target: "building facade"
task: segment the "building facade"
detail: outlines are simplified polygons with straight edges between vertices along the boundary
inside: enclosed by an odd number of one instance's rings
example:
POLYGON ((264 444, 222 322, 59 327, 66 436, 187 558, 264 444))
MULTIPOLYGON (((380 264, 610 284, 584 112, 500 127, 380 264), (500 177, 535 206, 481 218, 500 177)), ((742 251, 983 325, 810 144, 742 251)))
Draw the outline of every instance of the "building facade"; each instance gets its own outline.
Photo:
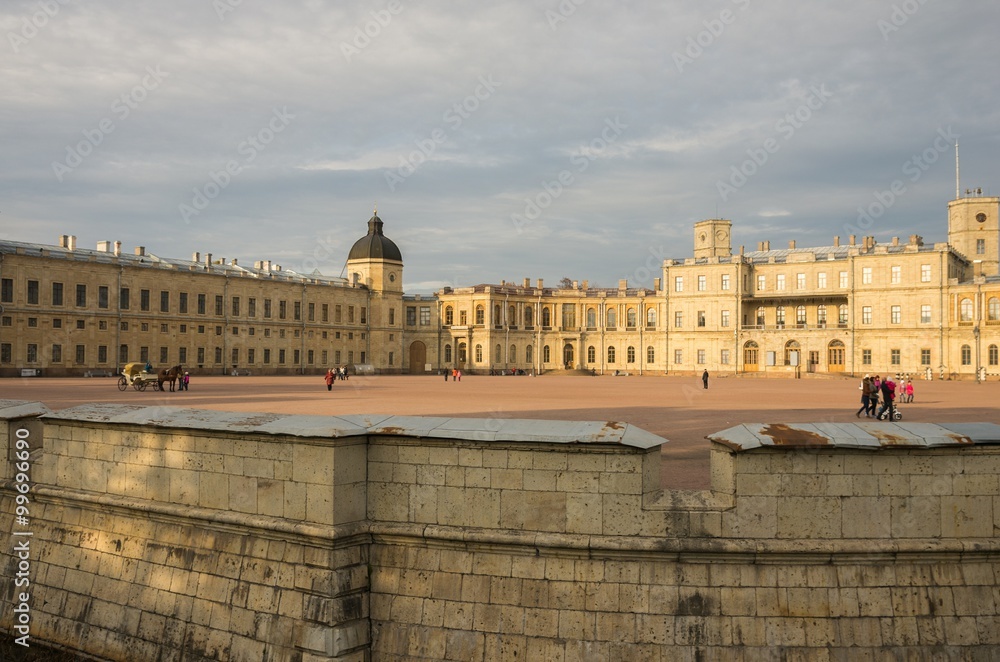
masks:
POLYGON ((624 279, 613 288, 591 287, 586 280, 546 288, 541 280, 442 289, 431 296, 404 293, 402 252, 385 234, 377 212, 368 222, 368 232, 349 250, 346 279, 295 273, 263 260, 250 267, 195 253, 190 260, 161 258, 138 246, 132 254, 122 253, 120 243, 100 242, 95 250, 77 248, 75 237, 63 236, 57 246, 0 241, 0 376, 114 374, 128 361, 149 361, 159 368, 180 365, 199 373, 303 374, 345 364, 359 371, 420 374, 455 368, 478 373, 577 370, 603 374, 694 374, 703 372, 779 376, 818 374, 903 373, 938 378, 981 378, 1000 373, 1000 198, 974 194, 949 202, 947 242, 927 244, 918 236, 878 243, 874 237, 835 238, 830 246, 774 249, 764 240, 755 250, 732 252, 730 220, 710 219, 695 224, 692 257, 665 260, 652 288, 630 286, 624 279))

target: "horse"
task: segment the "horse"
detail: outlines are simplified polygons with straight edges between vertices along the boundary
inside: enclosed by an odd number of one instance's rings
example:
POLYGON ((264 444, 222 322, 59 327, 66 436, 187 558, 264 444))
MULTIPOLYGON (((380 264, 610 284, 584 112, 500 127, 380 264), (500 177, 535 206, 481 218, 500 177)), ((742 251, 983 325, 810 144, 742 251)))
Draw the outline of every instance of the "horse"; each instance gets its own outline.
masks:
POLYGON ((164 382, 169 382, 169 389, 172 393, 175 389, 175 383, 180 375, 182 374, 182 365, 177 365, 168 369, 161 369, 158 374, 158 385, 160 390, 162 391, 164 382))

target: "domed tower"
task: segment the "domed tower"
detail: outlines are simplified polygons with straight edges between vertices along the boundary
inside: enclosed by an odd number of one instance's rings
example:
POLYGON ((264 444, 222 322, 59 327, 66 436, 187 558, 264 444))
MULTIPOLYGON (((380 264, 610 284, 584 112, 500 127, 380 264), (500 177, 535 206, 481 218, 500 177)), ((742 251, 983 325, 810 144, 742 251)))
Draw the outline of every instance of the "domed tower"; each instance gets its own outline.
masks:
POLYGON ((401 254, 396 244, 383 234, 383 221, 377 216, 377 208, 368 222, 368 233, 355 242, 348 255, 347 268, 349 279, 365 286, 369 289, 375 291, 402 293, 402 276, 403 264, 401 254))
POLYGON ((403 264, 400 249, 383 234, 383 221, 377 216, 377 208, 368 222, 368 233, 355 242, 348 255, 347 268, 349 281, 367 289, 367 314, 362 314, 366 330, 363 336, 366 349, 364 359, 378 371, 384 373, 400 372, 404 364, 402 341, 403 311, 403 264))

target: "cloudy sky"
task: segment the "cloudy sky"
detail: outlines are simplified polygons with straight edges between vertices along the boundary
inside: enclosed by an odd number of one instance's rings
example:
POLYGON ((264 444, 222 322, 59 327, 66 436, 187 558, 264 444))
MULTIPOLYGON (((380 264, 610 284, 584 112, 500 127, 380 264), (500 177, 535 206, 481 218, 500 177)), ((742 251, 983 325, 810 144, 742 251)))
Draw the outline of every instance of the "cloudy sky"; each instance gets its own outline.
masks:
POLYGON ((845 0, 834 3, 750 0, 678 1, 536 0, 490 3, 399 0, 356 2, 233 0, 7 0, 0 8, 2 34, 0 126, 0 238, 55 244, 61 234, 74 234, 83 248, 114 239, 163 256, 188 258, 194 250, 247 263, 266 258, 293 269, 340 275, 351 244, 364 233, 374 205, 404 257, 409 292, 529 277, 555 285, 563 276, 609 287, 621 279, 649 286, 663 257, 690 256, 694 221, 718 217, 732 219, 734 247, 770 240, 773 246, 830 245, 834 235, 923 236, 929 241, 945 240, 947 202, 955 196, 954 141, 961 143, 961 186, 1000 192, 1000 93, 995 64, 1000 61, 1000 4, 983 0, 845 0))

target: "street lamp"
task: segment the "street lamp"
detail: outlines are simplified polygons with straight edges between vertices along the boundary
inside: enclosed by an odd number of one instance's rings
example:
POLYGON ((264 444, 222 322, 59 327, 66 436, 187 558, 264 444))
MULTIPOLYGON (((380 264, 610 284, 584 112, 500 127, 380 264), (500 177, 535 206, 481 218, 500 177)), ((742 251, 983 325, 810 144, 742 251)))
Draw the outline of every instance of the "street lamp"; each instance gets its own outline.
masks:
POLYGON ((976 382, 981 384, 981 372, 980 345, 979 341, 980 335, 980 330, 978 325, 973 327, 973 334, 975 342, 976 362, 975 361, 976 369, 976 382))

